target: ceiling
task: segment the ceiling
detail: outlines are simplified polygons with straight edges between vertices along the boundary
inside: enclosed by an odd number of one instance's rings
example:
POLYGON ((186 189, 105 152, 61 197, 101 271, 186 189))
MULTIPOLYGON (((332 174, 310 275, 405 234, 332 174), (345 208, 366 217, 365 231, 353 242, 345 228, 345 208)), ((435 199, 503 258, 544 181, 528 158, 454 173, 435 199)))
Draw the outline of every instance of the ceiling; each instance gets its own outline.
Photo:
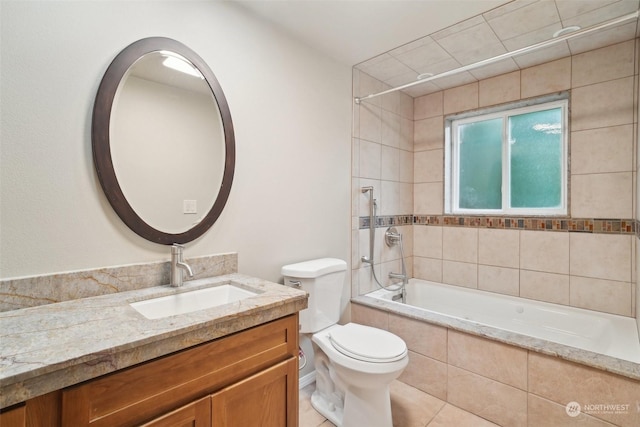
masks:
MULTIPOLYGON (((279 27, 291 36, 339 61, 351 65, 393 87, 416 81, 418 75, 425 73, 437 74, 546 40, 551 39, 555 31, 571 26, 587 27, 637 11, 640 0, 412 0, 287 0, 273 1, 235 0, 241 7, 279 27)), ((414 97, 509 72, 638 37, 640 33, 637 19, 620 25, 568 40, 540 50, 511 58, 480 68, 407 88, 405 92, 414 97)))

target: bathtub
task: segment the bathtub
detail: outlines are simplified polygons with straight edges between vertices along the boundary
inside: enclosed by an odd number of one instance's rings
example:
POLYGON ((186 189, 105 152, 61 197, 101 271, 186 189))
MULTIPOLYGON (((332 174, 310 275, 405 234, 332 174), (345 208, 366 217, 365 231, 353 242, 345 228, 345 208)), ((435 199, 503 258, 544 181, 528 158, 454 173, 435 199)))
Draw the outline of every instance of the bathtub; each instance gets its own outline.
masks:
POLYGON ((392 292, 381 289, 353 299, 353 301, 444 326, 496 339, 507 343, 556 355, 564 355, 566 359, 584 362, 592 366, 605 365, 606 370, 625 374, 640 375, 640 343, 636 321, 632 318, 498 294, 455 286, 447 285, 411 278, 407 286, 407 305, 393 299, 400 298, 399 291, 392 292), (579 349, 587 352, 574 351, 579 349))

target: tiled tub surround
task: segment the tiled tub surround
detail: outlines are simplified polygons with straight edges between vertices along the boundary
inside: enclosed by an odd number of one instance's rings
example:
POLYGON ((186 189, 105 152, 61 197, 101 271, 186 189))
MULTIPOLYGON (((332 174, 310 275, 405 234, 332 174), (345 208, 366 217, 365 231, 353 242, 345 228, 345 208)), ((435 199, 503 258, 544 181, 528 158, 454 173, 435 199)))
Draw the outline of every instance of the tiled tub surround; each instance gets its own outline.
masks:
MULTIPOLYGON (((170 274, 170 261, 141 264, 129 265, 61 273, 56 274, 0 280, 0 311, 5 311, 90 297, 169 284, 170 274)), ((230 253, 192 258, 184 260, 191 266, 195 279, 223 275, 237 272, 238 259, 236 253, 230 253)))
MULTIPOLYGON (((635 240, 633 234, 635 211, 638 69, 639 38, 415 98, 413 105, 414 131, 412 172, 413 210, 407 210, 403 192, 399 204, 384 189, 395 183, 382 173, 397 162, 389 129, 394 129, 388 117, 394 114, 402 117, 405 94, 397 95, 398 101, 384 99, 387 95, 364 102, 354 109, 354 202, 352 296, 361 295, 376 289, 368 266, 359 259, 368 253, 368 232, 360 223, 368 214, 368 199, 358 189, 365 185, 373 185, 379 195, 379 214, 398 217, 412 213, 413 225, 401 227, 405 237, 413 245, 405 251, 408 269, 413 277, 627 316, 636 317, 635 240), (455 217, 444 214, 444 120, 448 115, 560 92, 570 91, 570 139, 569 218, 556 219, 522 218, 524 229, 517 224, 488 225, 476 217, 455 217), (557 231, 549 232, 548 224, 557 231)), ((388 87, 360 71, 354 70, 354 93, 359 94, 371 93, 388 87)), ((377 258, 380 271, 397 268, 399 255, 381 246, 375 250, 387 258, 377 258)), ((379 245, 384 231, 379 231, 375 239, 379 245)))
POLYGON ((188 281, 180 288, 158 286, 8 311, 0 314, 0 408, 4 407, 99 376, 292 314, 306 307, 308 298, 305 292, 267 281, 235 273, 210 278, 188 281), (175 316, 152 320, 147 319, 131 307, 128 303, 229 282, 256 291, 258 295, 233 303, 175 316))
MULTIPOLYGON (((566 347, 550 345, 533 339, 421 310, 404 305, 361 296, 356 298, 352 307, 352 321, 391 331, 405 340, 409 349, 409 364, 399 380, 449 403, 505 427, 536 426, 640 426, 640 412, 637 407, 640 387, 640 369, 637 364, 629 376, 619 375, 567 360, 580 355, 578 351, 566 351, 566 347), (583 409, 577 417, 568 417, 566 408, 569 402, 578 402, 583 409), (606 409, 606 405, 616 405, 617 410, 606 409)), ((610 370, 621 368, 613 363, 610 370)), ((597 357, 590 362, 599 363, 597 357)))
MULTIPOLYGON (((636 200, 638 100, 638 70, 640 42, 636 39, 554 61, 415 98, 411 109, 408 95, 396 92, 366 101, 354 108, 352 232, 352 320, 390 330, 405 339, 411 351, 410 365, 399 380, 504 426, 609 425, 640 426, 640 413, 637 409, 639 383, 637 373, 631 378, 563 359, 561 352, 546 344, 539 349, 519 343, 505 343, 504 335, 492 336, 489 330, 431 318, 424 321, 409 307, 398 313, 377 305, 378 311, 362 305, 364 294, 377 289, 368 266, 359 259, 369 251, 368 231, 363 222, 368 217, 369 201, 359 188, 373 185, 379 204, 375 254, 378 274, 399 268, 399 253, 384 246, 384 229, 395 220, 406 242, 407 267, 411 277, 634 317, 637 313, 636 257, 638 240, 635 236, 636 200), (570 153, 569 222, 550 225, 535 218, 522 218, 524 229, 513 223, 487 226, 474 217, 451 217, 444 214, 444 120, 447 115, 559 92, 570 91, 570 153), (590 413, 571 418, 566 415, 566 404, 573 401, 586 405, 629 403, 628 414, 597 413, 595 405, 590 413), (413 125, 413 145, 407 145, 403 135, 413 125), (404 121, 412 109, 413 123, 404 121), (401 219, 411 215, 411 225, 401 219)), ((361 96, 390 88, 359 70, 354 70, 354 96, 361 96)))

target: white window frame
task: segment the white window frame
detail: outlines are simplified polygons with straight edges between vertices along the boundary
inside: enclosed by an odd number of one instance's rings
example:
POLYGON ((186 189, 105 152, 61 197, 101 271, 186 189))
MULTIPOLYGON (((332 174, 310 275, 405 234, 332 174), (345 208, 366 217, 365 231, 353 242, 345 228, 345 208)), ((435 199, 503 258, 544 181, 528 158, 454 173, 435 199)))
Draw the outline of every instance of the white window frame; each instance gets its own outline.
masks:
POLYGON ((562 93, 557 95, 530 100, 478 111, 450 116, 445 119, 445 214, 475 215, 503 215, 526 216, 566 216, 568 211, 567 191, 568 187, 568 136, 569 132, 568 123, 568 94, 562 93), (508 117, 533 112, 547 110, 561 107, 562 133, 561 206, 552 208, 510 208, 510 147, 508 135, 508 117), (459 207, 459 157, 458 130, 460 125, 503 117, 502 150, 502 209, 471 209, 459 207))

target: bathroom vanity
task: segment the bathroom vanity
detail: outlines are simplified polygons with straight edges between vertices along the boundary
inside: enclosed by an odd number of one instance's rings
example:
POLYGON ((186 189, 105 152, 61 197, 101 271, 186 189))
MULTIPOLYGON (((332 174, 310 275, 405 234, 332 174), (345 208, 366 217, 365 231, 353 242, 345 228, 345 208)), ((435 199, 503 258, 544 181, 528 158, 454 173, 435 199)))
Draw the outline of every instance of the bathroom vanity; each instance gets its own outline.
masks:
POLYGON ((179 425, 208 426, 227 426, 250 425, 296 427, 298 422, 298 311, 306 307, 308 297, 304 292, 273 283, 236 274, 230 274, 206 281, 204 287, 221 286, 231 283, 255 292, 255 296, 207 309, 150 320, 130 306, 137 301, 201 289, 204 282, 195 280, 176 290, 165 286, 84 299, 1 313, 0 318, 6 331, 18 328, 3 341, 0 395, 4 409, 0 417, 1 426, 172 426, 179 425))

